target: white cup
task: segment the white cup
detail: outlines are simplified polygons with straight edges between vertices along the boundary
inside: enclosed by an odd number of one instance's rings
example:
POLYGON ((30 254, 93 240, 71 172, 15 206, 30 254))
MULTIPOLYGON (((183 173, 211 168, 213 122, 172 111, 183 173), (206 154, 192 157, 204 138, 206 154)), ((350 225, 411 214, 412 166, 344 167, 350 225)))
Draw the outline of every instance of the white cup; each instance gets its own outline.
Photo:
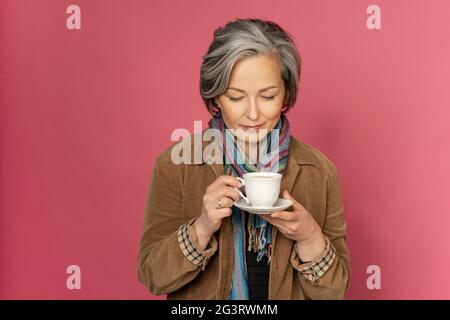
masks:
POLYGON ((245 197, 239 189, 235 188, 239 193, 242 198, 248 203, 255 207, 272 207, 275 203, 279 197, 280 187, 282 176, 281 174, 272 172, 253 172, 251 173, 244 173, 243 178, 237 177, 237 178, 241 183, 241 187, 245 186, 246 195, 245 197))

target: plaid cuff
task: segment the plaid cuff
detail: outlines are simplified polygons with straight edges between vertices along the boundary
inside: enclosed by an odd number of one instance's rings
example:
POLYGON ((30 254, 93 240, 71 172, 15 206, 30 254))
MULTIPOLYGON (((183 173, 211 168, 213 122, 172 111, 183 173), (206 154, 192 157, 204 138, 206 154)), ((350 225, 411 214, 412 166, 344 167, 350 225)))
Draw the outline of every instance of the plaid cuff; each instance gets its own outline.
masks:
POLYGON ((203 250, 198 246, 197 241, 197 236, 193 224, 197 218, 190 219, 190 221, 183 224, 178 228, 178 241, 181 249, 183 253, 189 261, 193 264, 198 266, 202 264, 202 271, 204 270, 208 262, 210 257, 214 254, 217 249, 217 241, 214 234, 211 237, 206 248, 203 250))
POLYGON ((298 255, 296 243, 293 249, 291 256, 291 261, 295 269, 299 271, 306 279, 313 282, 320 278, 330 268, 334 261, 336 257, 336 251, 334 247, 328 237, 324 235, 326 246, 324 250, 320 256, 314 261, 303 263, 298 255))

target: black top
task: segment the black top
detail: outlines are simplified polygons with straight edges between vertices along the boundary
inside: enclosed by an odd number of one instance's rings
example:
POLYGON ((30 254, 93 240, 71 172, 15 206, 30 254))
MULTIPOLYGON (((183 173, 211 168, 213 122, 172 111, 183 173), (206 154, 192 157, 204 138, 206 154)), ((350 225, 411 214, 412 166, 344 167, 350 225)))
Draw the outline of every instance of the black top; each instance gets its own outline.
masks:
MULTIPOLYGON (((249 293, 249 300, 268 300, 268 287, 270 266, 267 262, 268 258, 264 255, 258 263, 257 258, 257 252, 249 251, 245 248, 246 252, 247 272, 248 277, 249 293)), ((249 235, 247 230, 248 214, 250 213, 245 213, 245 238, 248 247, 248 237, 249 235)))

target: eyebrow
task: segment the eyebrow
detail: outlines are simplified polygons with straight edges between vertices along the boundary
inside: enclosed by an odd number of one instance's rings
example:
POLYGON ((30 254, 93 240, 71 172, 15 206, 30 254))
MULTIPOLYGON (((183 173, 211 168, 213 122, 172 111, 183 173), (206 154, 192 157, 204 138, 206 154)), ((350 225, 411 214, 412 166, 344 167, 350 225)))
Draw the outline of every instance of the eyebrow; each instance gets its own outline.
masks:
MULTIPOLYGON (((276 86, 272 85, 272 86, 267 87, 260 90, 258 91, 261 92, 274 88, 278 88, 278 86, 276 86)), ((244 93, 245 93, 245 91, 241 89, 233 87, 228 87, 227 90, 229 89, 237 91, 244 93)))

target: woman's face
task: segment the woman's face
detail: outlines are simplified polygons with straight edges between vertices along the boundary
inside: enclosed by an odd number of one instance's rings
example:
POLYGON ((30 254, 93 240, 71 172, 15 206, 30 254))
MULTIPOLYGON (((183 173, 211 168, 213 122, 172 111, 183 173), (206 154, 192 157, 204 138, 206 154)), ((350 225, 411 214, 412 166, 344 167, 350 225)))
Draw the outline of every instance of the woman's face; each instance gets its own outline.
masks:
POLYGON ((235 135, 241 140, 247 142, 255 142, 264 138, 276 125, 280 117, 285 95, 285 87, 281 75, 281 69, 278 60, 275 56, 261 55, 241 59, 234 66, 230 78, 228 87, 224 94, 215 98, 221 111, 224 122, 229 129, 242 129, 240 130, 233 130, 235 135))

